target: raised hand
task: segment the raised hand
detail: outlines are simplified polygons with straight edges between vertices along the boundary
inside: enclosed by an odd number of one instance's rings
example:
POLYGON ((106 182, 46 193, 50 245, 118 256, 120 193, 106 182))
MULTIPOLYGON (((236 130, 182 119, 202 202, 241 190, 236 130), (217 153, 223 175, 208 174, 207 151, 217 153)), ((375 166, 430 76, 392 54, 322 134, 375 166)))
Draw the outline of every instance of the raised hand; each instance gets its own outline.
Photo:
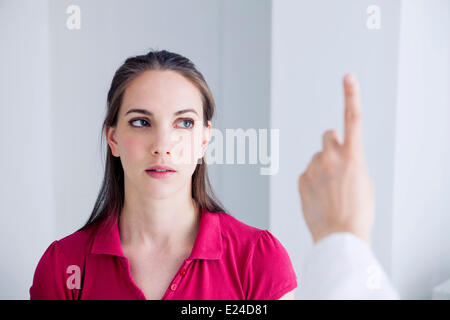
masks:
POLYGON ((369 174, 364 155, 362 137, 362 121, 358 80, 351 74, 346 74, 343 79, 345 98, 345 137, 342 143, 336 130, 328 130, 323 135, 323 150, 314 155, 305 172, 299 177, 298 184, 304 218, 315 243, 334 232, 350 232, 364 240, 370 244, 370 235, 373 223, 375 206, 374 201, 374 184, 369 174))

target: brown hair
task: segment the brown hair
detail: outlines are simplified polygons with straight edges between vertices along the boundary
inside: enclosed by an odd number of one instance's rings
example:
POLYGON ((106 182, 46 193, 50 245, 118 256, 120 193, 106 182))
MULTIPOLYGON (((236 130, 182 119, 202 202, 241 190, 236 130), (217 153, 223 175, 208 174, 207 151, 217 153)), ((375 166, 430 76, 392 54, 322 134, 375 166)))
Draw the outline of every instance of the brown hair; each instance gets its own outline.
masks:
MULTIPOLYGON (((118 115, 122 102, 125 90, 136 77, 147 70, 172 70, 178 72, 193 83, 199 90, 202 97, 204 126, 208 126, 208 122, 213 118, 215 103, 211 92, 203 76, 190 60, 178 54, 164 50, 158 51, 152 51, 146 54, 127 58, 114 75, 107 97, 107 110, 105 119, 102 126, 101 136, 103 141, 106 126, 112 127, 116 126, 118 115)), ((124 201, 124 171, 119 157, 114 157, 108 144, 106 155, 106 163, 103 181, 91 215, 86 223, 80 230, 104 218, 114 215, 118 218, 122 209, 124 201)), ((192 177, 192 198, 200 209, 205 209, 210 212, 218 212, 225 211, 222 204, 215 198, 208 176, 206 163, 202 157, 197 165, 192 177)))

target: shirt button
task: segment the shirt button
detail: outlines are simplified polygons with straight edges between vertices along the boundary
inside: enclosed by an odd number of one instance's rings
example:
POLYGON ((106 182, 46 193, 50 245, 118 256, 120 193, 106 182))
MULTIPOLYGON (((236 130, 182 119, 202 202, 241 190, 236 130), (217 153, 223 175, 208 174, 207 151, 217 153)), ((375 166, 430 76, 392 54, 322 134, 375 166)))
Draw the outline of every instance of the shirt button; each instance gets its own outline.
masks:
POLYGON ((171 290, 174 291, 176 290, 177 286, 177 284, 175 283, 171 285, 171 290))
POLYGON ((181 271, 181 275, 184 276, 186 273, 186 269, 184 269, 181 271))

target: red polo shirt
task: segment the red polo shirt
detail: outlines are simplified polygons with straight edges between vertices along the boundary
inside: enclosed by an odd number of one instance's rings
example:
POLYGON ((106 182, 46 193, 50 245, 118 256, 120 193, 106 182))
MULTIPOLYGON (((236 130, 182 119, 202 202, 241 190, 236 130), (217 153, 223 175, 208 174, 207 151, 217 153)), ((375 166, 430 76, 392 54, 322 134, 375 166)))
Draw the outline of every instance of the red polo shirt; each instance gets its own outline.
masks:
MULTIPOLYGON (((181 265, 161 300, 181 300, 189 299, 198 300, 257 300, 277 299, 297 287, 297 278, 288 254, 280 242, 268 231, 249 226, 224 212, 212 213, 202 209, 198 232, 190 255, 181 265)), ((116 219, 107 218, 97 222, 90 226, 54 242, 46 249, 37 266, 34 274, 33 283, 29 290, 30 299, 146 299, 145 295, 132 279, 128 260, 122 251, 118 225, 116 219)))

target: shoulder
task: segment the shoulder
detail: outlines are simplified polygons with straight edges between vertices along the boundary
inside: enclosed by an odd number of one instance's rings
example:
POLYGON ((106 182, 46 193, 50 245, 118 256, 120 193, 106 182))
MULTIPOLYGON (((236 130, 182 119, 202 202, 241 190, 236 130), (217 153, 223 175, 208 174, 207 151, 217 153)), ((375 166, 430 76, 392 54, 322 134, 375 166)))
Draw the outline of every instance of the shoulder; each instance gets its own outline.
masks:
POLYGON ((55 241, 60 251, 67 257, 85 256, 89 251, 91 247, 94 237, 99 225, 99 222, 96 222, 80 230, 74 232, 60 239, 55 241))
POLYGON ((52 242, 43 254, 42 259, 55 262, 58 260, 62 267, 66 267, 69 265, 77 265, 81 266, 84 265, 85 260, 91 249, 95 235, 99 225, 98 221, 90 225, 52 242))
POLYGON ((241 221, 229 214, 224 212, 217 213, 219 217, 222 237, 226 240, 235 242, 240 245, 247 246, 251 250, 250 254, 254 254, 255 250, 258 250, 257 254, 261 254, 267 257, 276 253, 284 254, 286 251, 284 247, 278 239, 268 230, 251 226, 241 221))
POLYGON ((90 245, 93 239, 93 237, 98 226, 98 222, 80 230, 74 232, 64 237, 54 241, 48 246, 43 255, 41 259, 45 261, 51 260, 53 261, 57 259, 64 263, 67 259, 71 260, 75 257, 82 257, 86 255, 90 248, 90 245))
POLYGON ((83 269, 87 253, 90 248, 90 244, 92 237, 98 224, 94 224, 86 228, 75 232, 58 240, 54 240, 46 249, 39 260, 34 273, 32 286, 29 291, 30 295, 30 299, 70 299, 71 297, 65 287, 65 280, 67 277, 67 272, 73 272, 73 267, 77 266, 79 270, 83 269))
POLYGON ((291 261, 288 253, 283 245, 269 230, 257 228, 249 225, 224 212, 219 213, 222 237, 226 241, 228 246, 232 246, 234 254, 240 254, 243 265, 243 284, 247 299, 252 300, 258 299, 265 300, 278 299, 288 292, 291 291, 297 287, 297 278, 291 261))
POLYGON ((280 254, 282 255, 287 254, 285 248, 277 238, 268 230, 255 227, 241 221, 229 214, 224 212, 216 213, 220 222, 221 233, 224 241, 229 242, 235 247, 242 247, 248 257, 252 256, 256 253, 256 258, 269 258, 275 254, 280 254))
POLYGON ((251 226, 239 220, 233 216, 225 212, 218 212, 217 214, 220 221, 220 225, 221 231, 222 236, 230 240, 237 240, 242 243, 249 242, 255 242, 262 234, 265 230, 255 227, 251 226))
POLYGON ((248 284, 248 290, 247 299, 254 300, 273 300, 278 299, 287 293, 293 290, 297 287, 297 277, 291 260, 287 251, 280 241, 268 230, 264 230, 257 242, 252 253, 249 257, 247 265, 246 280, 248 284))

